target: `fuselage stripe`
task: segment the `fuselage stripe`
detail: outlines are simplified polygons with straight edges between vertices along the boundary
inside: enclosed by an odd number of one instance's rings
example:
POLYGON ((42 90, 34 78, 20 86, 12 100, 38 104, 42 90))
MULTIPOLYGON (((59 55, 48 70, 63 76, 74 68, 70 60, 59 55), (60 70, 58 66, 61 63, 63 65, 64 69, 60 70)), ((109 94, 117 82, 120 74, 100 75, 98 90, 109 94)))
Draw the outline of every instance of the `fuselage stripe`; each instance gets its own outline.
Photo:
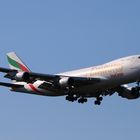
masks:
POLYGON ((42 93, 42 92, 36 89, 34 85, 33 84, 29 84, 29 85, 32 90, 33 91, 39 93, 43 94, 42 93))

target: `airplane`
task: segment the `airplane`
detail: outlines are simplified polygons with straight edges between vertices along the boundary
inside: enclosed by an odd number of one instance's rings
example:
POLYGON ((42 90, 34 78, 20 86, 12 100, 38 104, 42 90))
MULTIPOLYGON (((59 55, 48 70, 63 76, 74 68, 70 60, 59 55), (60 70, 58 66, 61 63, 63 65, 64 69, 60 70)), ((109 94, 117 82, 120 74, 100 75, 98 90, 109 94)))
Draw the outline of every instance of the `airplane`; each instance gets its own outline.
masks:
POLYGON ((10 68, 6 68, 0 67, 0 72, 4 73, 4 78, 8 78, 12 81, 8 83, 4 82, 0 82, 0 86, 8 87, 12 91, 16 92, 20 92, 38 95, 47 96, 65 96, 66 100, 72 102, 77 101, 82 104, 87 102, 89 98, 95 98, 94 105, 100 105, 103 99, 103 97, 108 95, 110 96, 116 93, 123 98, 130 99, 136 99, 140 97, 140 55, 135 55, 122 58, 97 66, 72 71, 63 73, 55 74, 45 74, 32 72, 18 56, 15 52, 7 53, 7 57, 10 68), (129 87, 128 84, 131 83, 136 83, 136 87, 129 87))

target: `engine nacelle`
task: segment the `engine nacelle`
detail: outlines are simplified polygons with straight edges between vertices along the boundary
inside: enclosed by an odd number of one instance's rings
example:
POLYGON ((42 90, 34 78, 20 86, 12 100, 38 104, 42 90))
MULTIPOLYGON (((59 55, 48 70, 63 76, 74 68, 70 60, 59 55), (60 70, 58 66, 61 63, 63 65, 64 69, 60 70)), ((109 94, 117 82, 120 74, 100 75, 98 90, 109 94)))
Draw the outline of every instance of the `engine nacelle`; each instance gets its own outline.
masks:
POLYGON ((65 88, 74 86, 74 79, 73 79, 69 77, 64 77, 59 80, 59 85, 62 87, 60 88, 65 88))
POLYGON ((139 87, 135 87, 131 88, 131 87, 122 86, 119 90, 118 93, 120 94, 118 95, 124 98, 131 99, 136 99, 140 97, 140 92, 139 87))
POLYGON ((30 77, 29 78, 29 73, 27 72, 18 72, 15 76, 15 80, 18 81, 28 81, 30 77))

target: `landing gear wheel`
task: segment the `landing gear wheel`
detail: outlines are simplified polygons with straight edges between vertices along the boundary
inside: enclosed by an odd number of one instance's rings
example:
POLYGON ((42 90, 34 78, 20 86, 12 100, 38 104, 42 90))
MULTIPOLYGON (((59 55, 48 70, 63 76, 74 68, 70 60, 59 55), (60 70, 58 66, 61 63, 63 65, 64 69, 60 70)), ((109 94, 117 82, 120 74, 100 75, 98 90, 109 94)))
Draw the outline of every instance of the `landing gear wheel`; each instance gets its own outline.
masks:
POLYGON ((81 103, 81 100, 79 98, 78 103, 81 103))
POLYGON ((87 101, 86 97, 84 100, 85 104, 87 101))
POLYGON ((95 105, 100 105, 102 100, 103 100, 103 97, 99 97, 101 96, 97 97, 95 103, 94 101, 95 105))
POLYGON ((87 102, 87 99, 85 98, 80 98, 78 101, 78 103, 82 103, 82 104, 87 102))
POLYGON ((77 97, 74 97, 74 101, 77 101, 77 97))
POLYGON ((67 95, 65 99, 71 102, 77 101, 78 97, 75 95, 70 94, 68 95, 67 95))
POLYGON ((69 100, 69 96, 66 96, 66 100, 69 100))
POLYGON ((74 98, 70 96, 66 96, 66 100, 73 102, 74 102, 74 98))
POLYGON ((102 103, 100 101, 96 100, 95 103, 95 105, 100 105, 102 103))
POLYGON ((98 97, 97 99, 98 101, 102 101, 103 99, 103 97, 98 97))
POLYGON ((82 98, 81 97, 78 101, 78 103, 82 103, 83 105, 84 102, 82 98))

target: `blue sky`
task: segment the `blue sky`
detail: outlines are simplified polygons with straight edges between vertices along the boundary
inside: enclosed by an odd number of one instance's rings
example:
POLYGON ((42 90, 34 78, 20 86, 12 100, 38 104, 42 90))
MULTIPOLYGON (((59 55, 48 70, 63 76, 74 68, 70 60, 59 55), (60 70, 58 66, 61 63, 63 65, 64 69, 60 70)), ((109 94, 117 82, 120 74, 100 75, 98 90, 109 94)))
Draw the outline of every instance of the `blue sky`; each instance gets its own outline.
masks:
MULTIPOLYGON (((5 54, 10 51, 16 51, 33 71, 47 73, 57 73, 61 72, 99 64, 121 57, 140 53, 140 7, 139 9, 140 2, 137 0, 85 0, 36 0, 12 0, 0 1, 0 65, 3 67, 8 67, 5 54)), ((70 103, 64 100, 64 97, 53 98, 28 95, 20 93, 12 93, 5 88, 0 88, 0 139, 7 140, 29 140, 44 140, 48 139, 53 140, 59 139, 64 140, 80 139, 81 140, 90 139, 107 140, 114 139, 112 140, 124 139, 131 140, 140 138, 139 132, 140 128, 139 117, 140 119, 140 100, 129 101, 121 98, 116 95, 109 97, 105 97, 102 105, 98 107, 94 105, 94 100, 90 99, 88 103, 83 105, 76 103, 70 103)), ((5 81, 0 73, 1 81, 5 81)))

